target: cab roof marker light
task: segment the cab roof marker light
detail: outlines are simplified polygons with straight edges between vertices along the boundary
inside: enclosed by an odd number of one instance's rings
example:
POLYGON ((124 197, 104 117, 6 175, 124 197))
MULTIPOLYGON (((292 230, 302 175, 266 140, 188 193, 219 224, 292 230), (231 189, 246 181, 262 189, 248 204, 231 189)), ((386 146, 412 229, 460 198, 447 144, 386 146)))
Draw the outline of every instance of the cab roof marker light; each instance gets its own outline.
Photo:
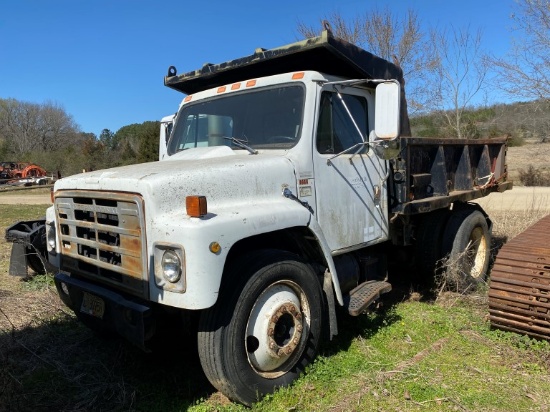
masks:
POLYGON ((222 87, 218 87, 217 92, 218 93, 222 93, 226 91, 226 86, 220 86, 222 87))
POLYGON ((299 80, 304 78, 305 73, 303 72, 297 72, 292 75, 292 80, 299 80))
POLYGON ((184 102, 188 102, 192 99, 192 95, 187 95, 189 96, 185 97, 184 102))
POLYGON ((250 80, 246 82, 246 87, 252 87, 256 85, 256 80, 250 80))
POLYGON ((240 83, 235 83, 231 85, 231 90, 236 90, 240 89, 241 85, 240 83))

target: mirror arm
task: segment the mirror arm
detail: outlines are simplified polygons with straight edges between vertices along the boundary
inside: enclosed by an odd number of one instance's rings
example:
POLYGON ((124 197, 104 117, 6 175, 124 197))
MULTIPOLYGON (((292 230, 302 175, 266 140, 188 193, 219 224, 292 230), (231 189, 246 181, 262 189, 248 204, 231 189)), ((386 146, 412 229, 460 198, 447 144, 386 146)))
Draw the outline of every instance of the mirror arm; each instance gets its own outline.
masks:
POLYGON ((357 148, 357 150, 355 151, 350 159, 350 162, 353 157, 354 156, 360 152, 363 147, 368 145, 370 143, 366 142, 361 142, 356 144, 352 146, 339 153, 334 155, 331 157, 327 159, 327 164, 330 164, 333 159, 340 156, 341 155, 349 152, 357 148))
POLYGON ((346 104, 337 87, 335 87, 336 92, 338 97, 346 111, 346 112, 353 124, 363 143, 365 143, 365 138, 361 132, 354 118, 346 104))

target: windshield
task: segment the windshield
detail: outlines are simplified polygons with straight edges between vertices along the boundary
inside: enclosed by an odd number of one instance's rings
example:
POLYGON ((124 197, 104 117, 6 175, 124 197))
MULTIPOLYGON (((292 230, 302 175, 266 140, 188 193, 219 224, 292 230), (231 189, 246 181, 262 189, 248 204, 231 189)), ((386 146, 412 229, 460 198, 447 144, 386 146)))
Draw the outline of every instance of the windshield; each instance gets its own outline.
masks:
POLYGON ((304 88, 300 85, 292 85, 273 88, 247 91, 243 93, 233 94, 185 105, 178 114, 176 124, 171 136, 168 149, 170 154, 189 148, 224 145, 237 149, 243 149, 242 143, 254 149, 287 149, 293 147, 299 140, 301 129, 304 100, 304 88))

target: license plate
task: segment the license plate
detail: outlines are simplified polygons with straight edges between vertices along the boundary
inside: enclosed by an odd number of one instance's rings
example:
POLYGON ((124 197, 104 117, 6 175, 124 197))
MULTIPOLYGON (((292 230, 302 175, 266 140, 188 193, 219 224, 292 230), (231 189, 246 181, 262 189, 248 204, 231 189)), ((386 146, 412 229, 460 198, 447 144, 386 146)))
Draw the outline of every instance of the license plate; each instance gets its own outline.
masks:
POLYGON ((84 292, 83 297, 81 308, 81 312, 102 319, 104 314, 105 308, 105 302, 100 298, 94 295, 84 292))

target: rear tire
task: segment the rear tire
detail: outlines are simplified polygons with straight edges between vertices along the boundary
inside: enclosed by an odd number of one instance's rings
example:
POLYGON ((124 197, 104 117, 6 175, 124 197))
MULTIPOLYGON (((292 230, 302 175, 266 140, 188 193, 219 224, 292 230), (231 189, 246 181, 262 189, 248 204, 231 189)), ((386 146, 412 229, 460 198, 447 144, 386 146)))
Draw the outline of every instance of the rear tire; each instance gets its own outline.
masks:
POLYGON ((233 400, 249 405, 279 387, 288 385, 301 375, 316 356, 321 336, 323 295, 320 283, 312 269, 291 253, 267 250, 252 254, 233 263, 230 270, 225 274, 218 301, 213 307, 203 312, 199 323, 198 342, 200 360, 204 371, 211 384, 233 400))
POLYGON ((452 213, 446 226, 443 241, 443 249, 444 255, 448 256, 446 271, 455 275, 456 280, 464 282, 464 286, 476 285, 485 281, 490 260, 490 253, 491 235, 486 217, 480 211, 469 208, 465 208, 452 213))

